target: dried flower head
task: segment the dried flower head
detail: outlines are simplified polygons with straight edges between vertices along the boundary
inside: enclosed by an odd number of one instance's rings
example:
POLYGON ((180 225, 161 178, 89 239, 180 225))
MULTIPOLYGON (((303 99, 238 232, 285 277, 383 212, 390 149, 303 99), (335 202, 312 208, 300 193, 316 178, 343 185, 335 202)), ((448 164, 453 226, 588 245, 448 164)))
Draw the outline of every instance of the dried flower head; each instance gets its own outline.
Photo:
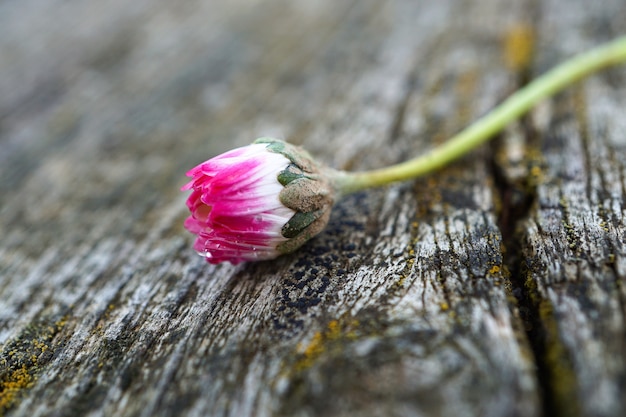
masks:
POLYGON ((321 231, 327 224, 336 193, 329 175, 333 171, 315 163, 304 150, 279 140, 270 138, 261 138, 251 145, 232 150, 200 164, 186 174, 193 179, 181 189, 193 191, 186 202, 191 214, 185 222, 185 227, 197 237, 193 248, 211 263, 251 261, 272 259, 282 254, 292 252, 321 231))

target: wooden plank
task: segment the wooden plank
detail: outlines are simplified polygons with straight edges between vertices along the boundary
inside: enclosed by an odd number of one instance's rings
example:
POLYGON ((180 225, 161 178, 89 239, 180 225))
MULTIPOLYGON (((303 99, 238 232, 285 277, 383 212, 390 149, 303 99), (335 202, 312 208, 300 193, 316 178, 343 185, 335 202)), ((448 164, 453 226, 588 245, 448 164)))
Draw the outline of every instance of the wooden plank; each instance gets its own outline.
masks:
MULTIPOLYGON (((541 368, 541 379, 546 387, 547 408, 569 416, 618 416, 626 409, 626 400, 623 395, 626 388, 626 334, 624 300, 624 169, 626 137, 622 112, 626 105, 626 72, 622 66, 597 76, 540 107, 527 122, 526 130, 531 138, 529 155, 536 155, 529 177, 534 179, 531 189, 532 204, 521 226, 522 265, 518 279, 526 288, 527 299, 523 301, 531 311, 532 338, 541 368)), ((537 53, 533 73, 540 72, 557 63, 562 57, 591 47, 626 31, 626 4, 621 1, 605 1, 591 4, 581 1, 570 2, 551 0, 542 3, 537 26, 537 53)))
POLYGON ((0 413, 15 416, 74 415, 170 416, 450 415, 541 415, 547 412, 616 415, 623 406, 624 356, 623 157, 623 123, 618 116, 626 96, 623 70, 613 71, 537 110, 530 119, 511 128, 498 143, 483 148, 438 174, 417 181, 348 196, 336 206, 327 230, 295 253, 266 263, 211 266, 192 253, 190 236, 182 229, 185 196, 179 192, 185 170, 206 158, 260 136, 277 136, 306 147, 322 161, 342 169, 369 169, 396 162, 434 147, 490 108, 530 76, 624 28, 624 7, 619 0, 607 0, 589 9, 585 2, 480 0, 475 2, 352 1, 178 2, 62 2, 0 2, 0 58, 0 101, 0 413), (536 56, 526 49, 536 37, 536 56))

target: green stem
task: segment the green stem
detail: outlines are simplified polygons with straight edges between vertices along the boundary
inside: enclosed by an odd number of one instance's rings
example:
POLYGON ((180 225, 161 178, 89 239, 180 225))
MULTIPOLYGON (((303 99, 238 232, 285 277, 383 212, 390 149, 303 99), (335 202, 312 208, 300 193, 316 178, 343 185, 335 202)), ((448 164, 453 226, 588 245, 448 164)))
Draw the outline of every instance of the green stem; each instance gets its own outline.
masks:
POLYGON ((439 169, 477 147, 491 138, 511 122, 523 115, 540 101, 581 79, 603 68, 626 61, 626 36, 624 36, 572 58, 536 79, 512 95, 497 107, 443 144, 423 155, 399 164, 376 170, 352 173, 343 171, 338 172, 335 178, 338 189, 342 194, 346 194, 368 188, 380 186, 394 182, 412 179, 439 169))

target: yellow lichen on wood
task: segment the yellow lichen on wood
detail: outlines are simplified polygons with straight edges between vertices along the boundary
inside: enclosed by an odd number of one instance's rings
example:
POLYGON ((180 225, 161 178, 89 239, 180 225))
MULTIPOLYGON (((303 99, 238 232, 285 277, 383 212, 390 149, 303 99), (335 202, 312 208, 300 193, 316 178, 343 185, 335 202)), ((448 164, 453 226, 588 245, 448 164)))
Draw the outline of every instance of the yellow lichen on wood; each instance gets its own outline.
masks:
POLYGON ((513 71, 521 71, 527 68, 531 62, 534 50, 535 38, 533 30, 531 26, 523 24, 518 24, 509 29, 504 38, 503 52, 503 56, 506 66, 513 71))
POLYGON ((528 168, 528 175, 526 179, 528 189, 527 192, 532 193, 534 189, 545 181, 544 159, 541 150, 536 148, 531 147, 527 149, 526 160, 528 168))
POLYGON ((455 89, 456 94, 460 99, 460 103, 457 110, 457 120, 460 125, 468 124, 474 116, 475 108, 475 93, 480 75, 474 70, 463 72, 459 77, 455 89))
POLYGON ((33 385, 34 379, 25 364, 20 368, 16 369, 9 374, 6 379, 0 382, 0 416, 6 410, 12 406, 22 390, 30 387, 33 385))
POLYGON ((565 410, 563 415, 578 415, 580 410, 580 402, 571 400, 577 397, 576 375, 568 352, 563 343, 559 334, 558 323, 554 315, 553 307, 549 300, 542 300, 539 306, 539 314, 544 327, 546 340, 545 357, 551 381, 550 388, 555 402, 557 403, 560 410, 565 410))
POLYGON ((549 379, 548 384, 551 395, 559 410, 564 410, 563 415, 579 415, 580 402, 572 401, 576 396, 577 389, 575 373, 569 354, 559 334, 558 321, 556 317, 552 303, 541 295, 537 282, 538 277, 529 272, 524 283, 532 303, 537 310, 542 327, 545 343, 544 350, 540 359, 546 363, 549 379))
POLYGON ((310 342, 304 346, 300 344, 298 347, 301 357, 296 363, 294 367, 296 371, 301 371, 312 366, 317 359, 325 352, 327 343, 333 341, 340 339, 344 336, 349 339, 354 338, 354 332, 348 332, 344 335, 344 330, 349 327, 354 327, 358 326, 358 321, 352 321, 349 326, 344 326, 337 320, 333 320, 328 323, 326 331, 320 332, 315 332, 310 342))
POLYGON ((66 324, 66 317, 62 319, 45 323, 36 323, 28 326, 14 339, 7 342, 0 352, 0 415, 4 415, 7 410, 14 406, 21 396, 22 391, 33 386, 42 365, 49 361, 50 353, 53 349, 52 341, 54 337, 66 324))
POLYGON ((324 350, 323 342, 325 338, 321 332, 316 332, 313 336, 311 341, 304 350, 302 360, 298 363, 297 367, 308 367, 308 365, 312 364, 313 360, 319 356, 324 350))
POLYGON ((498 265, 493 265, 488 272, 490 275, 494 275, 499 273, 501 271, 501 267, 498 265))
POLYGON ((328 325, 328 330, 326 333, 326 338, 329 339, 336 339, 340 334, 340 326, 338 321, 336 320, 332 320, 328 325))

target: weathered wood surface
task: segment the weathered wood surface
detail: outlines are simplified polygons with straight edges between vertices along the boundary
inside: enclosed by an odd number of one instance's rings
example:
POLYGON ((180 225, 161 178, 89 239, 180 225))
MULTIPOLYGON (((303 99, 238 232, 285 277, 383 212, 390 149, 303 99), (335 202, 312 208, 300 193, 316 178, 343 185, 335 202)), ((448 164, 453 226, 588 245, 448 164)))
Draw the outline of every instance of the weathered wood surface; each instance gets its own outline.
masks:
POLYGON ((416 155, 445 140, 532 77, 575 53, 626 32, 626 4, 621 0, 415 1, 219 1, 73 2, 30 0, 0 2, 0 414, 15 416, 73 415, 190 416, 444 415, 449 416, 620 416, 626 408, 626 227, 624 223, 626 186, 626 68, 609 70, 547 102, 492 143, 437 174, 413 182, 349 196, 337 205, 327 230, 296 253, 269 263, 209 266, 190 249, 192 238, 181 228, 186 212, 181 187, 186 169, 219 152, 269 134, 301 144, 326 163, 344 169, 372 169, 416 155))

